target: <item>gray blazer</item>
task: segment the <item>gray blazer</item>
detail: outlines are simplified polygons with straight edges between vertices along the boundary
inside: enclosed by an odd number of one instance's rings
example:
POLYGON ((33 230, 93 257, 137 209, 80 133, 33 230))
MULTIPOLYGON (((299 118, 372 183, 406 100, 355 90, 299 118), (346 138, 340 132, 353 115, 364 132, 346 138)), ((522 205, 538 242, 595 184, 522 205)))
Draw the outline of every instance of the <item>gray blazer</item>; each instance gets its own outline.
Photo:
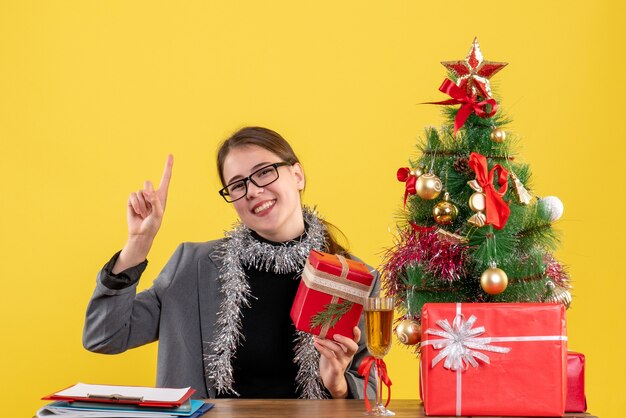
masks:
MULTIPOLYGON (((177 249, 153 283, 152 287, 139 293, 135 292, 138 284, 119 290, 110 289, 101 282, 107 273, 102 269, 98 275, 96 287, 87 309, 83 335, 83 344, 86 349, 95 352, 109 354, 121 353, 128 349, 159 340, 157 368, 157 387, 185 387, 190 386, 196 390, 195 398, 216 398, 216 391, 204 374, 205 366, 204 362, 206 343, 214 340, 215 326, 222 298, 218 279, 221 262, 214 252, 219 240, 203 243, 182 243, 177 249)), ((363 398, 364 380, 356 371, 362 359, 369 354, 365 345, 364 320, 362 316, 359 325, 362 334, 359 349, 345 374, 349 389, 355 398, 363 398)), ((368 397, 375 398, 375 383, 371 376, 368 383, 368 397)), ((373 294, 378 294, 380 284, 377 272, 373 294)))

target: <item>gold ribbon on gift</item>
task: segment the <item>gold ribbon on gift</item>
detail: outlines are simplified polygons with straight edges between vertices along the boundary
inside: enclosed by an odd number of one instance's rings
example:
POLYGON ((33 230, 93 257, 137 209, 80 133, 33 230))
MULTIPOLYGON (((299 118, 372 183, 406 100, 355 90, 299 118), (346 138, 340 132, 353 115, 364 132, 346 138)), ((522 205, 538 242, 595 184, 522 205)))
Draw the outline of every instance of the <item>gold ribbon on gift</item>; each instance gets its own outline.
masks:
MULTIPOLYGON (((366 300, 370 295, 372 284, 366 285, 346 279, 350 268, 344 256, 339 255, 335 255, 341 264, 342 270, 339 277, 335 275, 318 270, 313 267, 307 259, 302 275, 302 279, 308 288, 328 294, 332 296, 331 304, 337 304, 340 298, 357 304, 364 305, 366 300)), ((329 323, 321 327, 319 336, 325 338, 330 327, 329 323)))

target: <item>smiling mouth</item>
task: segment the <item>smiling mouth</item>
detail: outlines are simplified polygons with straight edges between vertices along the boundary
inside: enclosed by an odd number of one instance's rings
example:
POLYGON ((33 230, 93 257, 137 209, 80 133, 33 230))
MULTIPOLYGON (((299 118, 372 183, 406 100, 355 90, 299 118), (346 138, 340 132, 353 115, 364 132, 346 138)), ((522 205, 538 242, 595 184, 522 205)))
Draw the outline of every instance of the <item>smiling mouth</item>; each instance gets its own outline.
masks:
POLYGON ((253 213, 257 214, 270 208, 273 207, 276 202, 276 200, 270 200, 272 201, 268 201, 253 208, 253 213))

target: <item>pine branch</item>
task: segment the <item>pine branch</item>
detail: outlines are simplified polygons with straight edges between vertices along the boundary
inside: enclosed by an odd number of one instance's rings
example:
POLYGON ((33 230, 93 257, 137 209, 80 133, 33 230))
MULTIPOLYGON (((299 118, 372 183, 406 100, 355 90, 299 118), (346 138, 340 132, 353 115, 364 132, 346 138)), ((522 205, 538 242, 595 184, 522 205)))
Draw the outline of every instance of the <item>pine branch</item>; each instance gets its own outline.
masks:
POLYGON ((310 327, 312 329, 319 326, 321 327, 326 326, 333 328, 342 316, 351 310, 354 304, 350 301, 344 300, 343 303, 329 303, 324 306, 324 310, 318 313, 311 318, 310 327))
MULTIPOLYGON (((432 156, 437 155, 437 156, 456 157, 458 158, 463 157, 467 157, 468 155, 464 153, 453 151, 445 151, 429 149, 424 149, 423 152, 424 155, 432 156)), ((495 160, 503 160, 514 161, 515 157, 511 156, 491 155, 485 155, 488 159, 495 160)))
POLYGON ((530 282, 538 281, 543 279, 546 277, 542 274, 535 274, 535 275, 523 277, 509 277, 509 283, 513 283, 530 282))
POLYGON ((549 215, 547 214, 545 209, 536 204, 533 208, 529 208, 527 215, 526 223, 523 228, 517 231, 516 235, 520 242, 520 249, 527 250, 531 247, 535 247, 540 246, 551 251, 555 251, 558 247, 559 243, 559 233, 553 228, 551 223, 547 220, 549 215))
POLYGON ((546 222, 547 223, 541 224, 537 224, 523 230, 516 235, 520 238, 524 238, 532 235, 536 235, 543 234, 549 230, 550 228, 551 230, 551 224, 546 222))

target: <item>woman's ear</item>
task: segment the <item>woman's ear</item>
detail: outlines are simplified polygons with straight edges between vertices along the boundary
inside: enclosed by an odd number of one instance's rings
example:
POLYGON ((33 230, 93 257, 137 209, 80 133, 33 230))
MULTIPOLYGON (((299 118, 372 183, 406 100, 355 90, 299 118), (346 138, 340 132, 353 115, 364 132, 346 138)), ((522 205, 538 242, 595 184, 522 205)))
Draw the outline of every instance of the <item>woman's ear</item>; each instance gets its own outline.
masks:
POLYGON ((298 189, 299 190, 304 190, 305 184, 305 179, 303 167, 299 163, 295 163, 291 168, 295 178, 298 189))

